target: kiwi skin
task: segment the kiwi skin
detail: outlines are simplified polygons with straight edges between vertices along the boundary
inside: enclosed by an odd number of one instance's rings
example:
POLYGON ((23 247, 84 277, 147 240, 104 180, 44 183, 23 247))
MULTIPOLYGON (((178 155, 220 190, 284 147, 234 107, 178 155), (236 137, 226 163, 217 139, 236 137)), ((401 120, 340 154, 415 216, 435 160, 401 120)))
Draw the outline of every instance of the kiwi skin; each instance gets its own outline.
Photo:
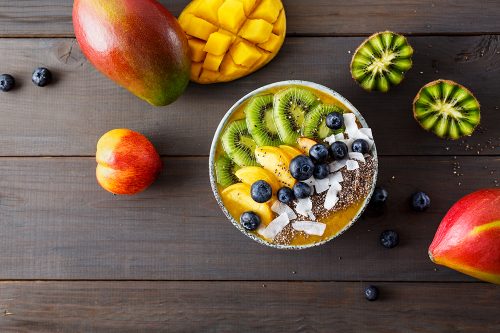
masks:
MULTIPOLYGON (((443 83, 450 85, 457 86, 458 88, 463 90, 475 99, 478 104, 480 110, 480 104, 475 96, 469 89, 458 83, 454 81, 450 80, 442 79, 437 80, 433 81, 426 84, 421 88, 415 97, 413 101, 413 116, 417 123, 426 131, 432 131, 425 128, 417 118, 416 105, 417 102, 421 97, 422 92, 427 88, 438 84, 443 83)), ((479 117, 477 124, 475 124, 470 135, 466 135, 470 137, 480 123, 480 112, 479 117)), ((447 139, 456 140, 463 136, 453 138, 449 136, 445 137, 441 137, 435 133, 438 137, 447 139)))

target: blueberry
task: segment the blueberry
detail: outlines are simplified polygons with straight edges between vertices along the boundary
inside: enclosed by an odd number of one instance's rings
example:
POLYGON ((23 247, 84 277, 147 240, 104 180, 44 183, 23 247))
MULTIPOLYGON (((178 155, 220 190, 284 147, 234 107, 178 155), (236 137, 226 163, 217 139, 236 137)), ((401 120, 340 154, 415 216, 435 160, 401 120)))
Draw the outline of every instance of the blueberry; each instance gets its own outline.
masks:
POLYGON ((337 130, 343 127, 344 123, 343 117, 341 113, 337 112, 331 112, 333 113, 329 113, 326 117, 326 124, 328 128, 335 130, 337 130))
POLYGON ((372 285, 369 285, 365 290, 365 295, 366 299, 370 301, 374 301, 378 299, 379 295, 379 291, 377 287, 372 285))
POLYGON ((36 85, 40 87, 44 87, 52 82, 52 73, 46 68, 41 67, 36 69, 35 70, 32 75, 32 82, 36 85))
POLYGON ((293 201, 295 197, 294 194, 293 190, 288 187, 282 187, 277 191, 278 200, 283 203, 288 204, 293 201))
POLYGON ((364 154, 367 154, 369 151, 369 146, 368 142, 362 139, 356 139, 352 144, 352 151, 364 154))
POLYGON ((372 205, 381 206, 385 204, 387 200, 388 196, 388 193, 384 188, 380 187, 376 187, 374 190, 374 192, 370 202, 372 205))
POLYGON ((317 164, 315 165, 313 175, 315 179, 324 179, 329 176, 330 170, 328 164, 324 163, 320 164, 317 164))
POLYGON ((299 155, 292 159, 289 167, 291 175, 296 179, 300 181, 309 179, 313 174, 314 164, 310 158, 304 155, 299 155))
POLYGON ((13 89, 15 85, 15 81, 14 77, 8 74, 1 74, 0 77, 0 91, 5 92, 7 92, 13 89))
POLYGON ((270 200, 272 196, 272 190, 271 186, 265 181, 263 180, 259 180, 255 182, 254 182, 251 187, 251 196, 253 200, 259 203, 264 203, 270 200))
POLYGON ((301 199, 307 198, 307 197, 311 196, 312 192, 312 191, 311 187, 307 184, 303 182, 298 182, 294 185, 293 190, 294 194, 296 198, 301 199))
POLYGON ((341 160, 347 157, 348 153, 348 149, 347 145, 343 142, 339 141, 336 141, 331 145, 329 149, 331 155, 334 160, 341 160))
POLYGON ((386 230, 381 233, 380 237, 380 241, 383 246, 387 248, 392 248, 396 247, 399 243, 399 237, 397 232, 392 230, 386 230))
POLYGON ((424 211, 429 207, 431 202, 429 197, 426 193, 422 192, 417 192, 412 195, 411 202, 412 209, 419 212, 423 212, 424 211))
POLYGON ((261 222, 260 218, 256 213, 249 211, 247 211, 242 214, 240 218, 240 222, 243 227, 247 230, 251 231, 256 230, 259 226, 261 222))
POLYGON ((321 144, 316 144, 311 147, 309 151, 309 155, 313 162, 316 163, 321 163, 326 162, 327 159, 329 154, 328 150, 325 145, 321 144))

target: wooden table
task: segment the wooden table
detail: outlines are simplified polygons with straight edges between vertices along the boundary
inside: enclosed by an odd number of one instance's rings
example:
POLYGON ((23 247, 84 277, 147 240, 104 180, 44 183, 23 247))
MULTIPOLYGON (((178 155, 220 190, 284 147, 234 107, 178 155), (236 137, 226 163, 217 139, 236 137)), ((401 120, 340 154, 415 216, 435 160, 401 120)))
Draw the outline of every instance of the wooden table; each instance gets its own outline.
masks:
MULTIPOLYGON (((279 56, 261 71, 233 83, 204 86, 192 84, 178 102, 165 108, 151 108, 99 74, 82 55, 73 37, 70 0, 0 0, 0 72, 13 73, 20 85, 15 91, 0 96, 0 332, 442 332, 500 332, 500 288, 430 263, 426 250, 444 213, 460 197, 479 188, 494 187, 500 176, 500 3, 496 0, 349 0, 285 0, 289 35, 279 56), (242 95, 265 84, 286 79, 304 79, 326 85, 346 96, 363 114, 374 131, 380 156, 380 183, 391 193, 387 213, 380 217, 363 218, 339 239, 320 247, 296 253, 266 248, 246 238, 227 221, 213 199, 208 180, 208 152, 213 133, 226 110, 242 95), (124 126, 148 135, 163 156, 165 168, 159 180, 145 193, 131 197, 115 197, 102 190, 95 181, 95 144, 104 131, 124 126), (420 129, 412 117, 411 103, 420 86, 437 78, 453 79, 472 89, 482 104, 482 127, 470 138, 454 142, 441 140, 420 129), (403 83, 386 94, 364 92, 350 78, 348 66, 353 52, 366 35, 389 28, 407 35, 415 50, 414 67, 403 83), (58 81, 43 90, 30 83, 31 71, 40 64, 52 69, 58 81), (432 209, 419 215, 410 211, 408 201, 411 192, 424 189, 432 199, 432 209), (379 232, 389 228, 400 231, 401 245, 391 251, 379 246, 379 232), (362 293, 367 284, 380 286, 381 300, 368 303, 362 293), (455 162, 460 164, 459 177, 453 173, 455 162)), ((185 0, 167 0, 163 2, 175 15, 189 2, 185 0)))

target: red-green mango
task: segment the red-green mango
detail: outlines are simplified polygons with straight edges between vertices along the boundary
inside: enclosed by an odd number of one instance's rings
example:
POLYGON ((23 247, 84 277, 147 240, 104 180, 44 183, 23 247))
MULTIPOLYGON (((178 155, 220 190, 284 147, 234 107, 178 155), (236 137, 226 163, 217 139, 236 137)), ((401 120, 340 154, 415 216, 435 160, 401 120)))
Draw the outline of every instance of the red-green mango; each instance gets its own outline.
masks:
POLYGON ((73 23, 76 37, 82 51, 91 63, 100 71, 111 79, 137 96, 156 106, 162 106, 172 103, 182 94, 188 85, 190 73, 190 64, 189 49, 186 36, 174 16, 156 0, 75 0, 73 8, 73 23))
POLYGON ((465 196, 452 206, 442 221, 429 249, 429 255, 432 261, 485 281, 500 284, 500 189, 483 189, 465 196))

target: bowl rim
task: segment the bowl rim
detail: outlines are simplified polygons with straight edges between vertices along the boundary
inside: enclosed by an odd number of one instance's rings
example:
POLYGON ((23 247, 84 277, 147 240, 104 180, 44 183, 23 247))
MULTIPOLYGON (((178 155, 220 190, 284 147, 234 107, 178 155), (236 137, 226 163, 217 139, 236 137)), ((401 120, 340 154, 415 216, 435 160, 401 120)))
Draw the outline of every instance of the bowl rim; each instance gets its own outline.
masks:
POLYGON ((209 159, 209 175, 212 191, 219 206, 233 225, 245 235, 254 241, 272 248, 290 250, 298 250, 316 247, 324 244, 340 236, 347 230, 361 217, 369 202, 375 188, 378 174, 378 156, 375 142, 372 149, 372 154, 374 159, 377 163, 375 163, 374 174, 371 189, 364 201, 362 206, 352 220, 338 233, 330 237, 319 242, 302 245, 287 245, 271 243, 244 229, 238 221, 236 221, 225 207, 218 189, 216 181, 215 168, 215 156, 218 143, 223 130, 232 114, 244 103, 249 99, 261 93, 273 88, 296 86, 302 86, 314 89, 334 97, 344 105, 350 112, 354 113, 357 119, 364 128, 369 126, 359 111, 344 97, 335 91, 323 85, 308 81, 298 80, 286 80, 265 85, 250 92, 245 95, 232 105, 221 120, 215 132, 211 145, 209 159))

